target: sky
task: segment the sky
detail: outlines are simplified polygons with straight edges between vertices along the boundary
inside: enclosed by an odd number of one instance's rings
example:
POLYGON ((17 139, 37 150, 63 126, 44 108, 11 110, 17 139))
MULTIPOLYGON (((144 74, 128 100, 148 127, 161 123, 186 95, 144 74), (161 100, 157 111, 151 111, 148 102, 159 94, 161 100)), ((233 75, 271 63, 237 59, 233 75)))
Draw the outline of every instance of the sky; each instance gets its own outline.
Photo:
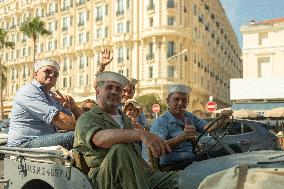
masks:
POLYGON ((284 17, 284 0, 220 0, 231 23, 233 27, 235 32, 237 35, 240 46, 242 49, 242 36, 240 31, 240 27, 244 25, 249 24, 250 20, 254 20, 257 22, 271 19, 276 18, 284 17))

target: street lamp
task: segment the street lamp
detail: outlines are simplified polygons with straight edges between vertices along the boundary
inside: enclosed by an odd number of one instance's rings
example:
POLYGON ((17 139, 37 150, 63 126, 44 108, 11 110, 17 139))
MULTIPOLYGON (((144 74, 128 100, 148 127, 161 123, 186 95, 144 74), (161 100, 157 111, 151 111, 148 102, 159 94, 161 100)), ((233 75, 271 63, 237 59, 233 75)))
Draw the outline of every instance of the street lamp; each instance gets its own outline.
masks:
MULTIPOLYGON (((173 55, 170 57, 169 57, 166 59, 167 63, 169 63, 171 62, 169 61, 177 57, 178 56, 179 56, 187 52, 189 50, 187 49, 183 49, 182 51, 178 53, 173 55)), ((163 87, 164 83, 163 85, 163 67, 162 67, 160 76, 161 78, 160 77, 161 81, 161 98, 163 101, 163 89, 164 91, 163 87)), ((169 64, 167 64, 165 64, 167 65, 169 64)))

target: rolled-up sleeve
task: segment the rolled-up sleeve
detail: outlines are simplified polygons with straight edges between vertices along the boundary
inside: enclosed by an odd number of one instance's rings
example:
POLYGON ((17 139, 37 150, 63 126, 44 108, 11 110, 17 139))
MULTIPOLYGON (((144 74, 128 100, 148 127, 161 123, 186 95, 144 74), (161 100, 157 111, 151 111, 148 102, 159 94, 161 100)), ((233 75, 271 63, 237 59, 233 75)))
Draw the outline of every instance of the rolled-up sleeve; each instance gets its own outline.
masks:
POLYGON ((20 105, 24 107, 26 111, 35 116, 46 123, 49 124, 51 123, 54 117, 59 111, 58 107, 56 107, 53 103, 49 102, 44 93, 36 88, 28 88, 27 87, 26 92, 24 89, 22 92, 18 93, 16 97, 15 96, 15 101, 20 105), (27 91, 27 89, 31 90, 27 91))

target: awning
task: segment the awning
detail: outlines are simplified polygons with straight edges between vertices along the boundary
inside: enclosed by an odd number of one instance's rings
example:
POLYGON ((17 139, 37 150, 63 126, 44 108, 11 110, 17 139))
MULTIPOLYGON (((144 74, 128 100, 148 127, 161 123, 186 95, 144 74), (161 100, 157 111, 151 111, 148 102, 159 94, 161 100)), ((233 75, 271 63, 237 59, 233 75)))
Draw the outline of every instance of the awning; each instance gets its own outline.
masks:
POLYGON ((270 110, 276 108, 284 107, 284 102, 276 102, 274 103, 270 102, 266 103, 262 102, 263 103, 237 103, 232 105, 231 109, 234 110, 239 110, 243 109, 250 110, 270 110))

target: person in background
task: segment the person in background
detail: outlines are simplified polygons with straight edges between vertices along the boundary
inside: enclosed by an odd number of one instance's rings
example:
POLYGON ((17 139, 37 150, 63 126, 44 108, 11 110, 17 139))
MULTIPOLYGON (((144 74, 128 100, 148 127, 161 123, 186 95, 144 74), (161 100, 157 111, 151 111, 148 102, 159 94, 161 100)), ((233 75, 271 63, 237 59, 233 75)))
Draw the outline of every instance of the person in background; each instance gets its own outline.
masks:
POLYGON ((98 105, 97 104, 94 100, 90 99, 85 99, 87 100, 84 100, 80 106, 80 108, 81 108, 83 112, 89 111, 94 105, 98 105))
MULTIPOLYGON (((190 87, 183 85, 172 85, 168 87, 168 96, 166 100, 168 105, 168 111, 154 121, 151 126, 150 132, 159 136, 166 141, 171 148, 171 152, 160 158, 160 164, 161 168, 167 168, 171 167, 170 170, 182 170, 194 161, 198 161, 203 159, 204 157, 195 155, 192 150, 192 144, 193 140, 192 135, 196 135, 196 132, 202 132, 208 127, 208 123, 204 120, 200 119, 190 112, 186 111, 186 109, 189 103, 189 96, 191 91, 190 87)), ((215 130, 217 126, 222 127, 230 118, 232 111, 225 111, 220 114, 223 114, 222 118, 220 125, 214 124, 207 132, 211 132, 215 130)), ((143 154, 144 159, 148 162, 148 155, 143 154)))
POLYGON ((136 129, 143 129, 143 128, 137 121, 137 116, 138 118, 140 114, 141 114, 143 110, 142 109, 141 104, 139 104, 136 100, 132 99, 128 99, 125 103, 123 108, 123 112, 132 120, 133 124, 136 129))
POLYGON ((71 96, 64 96, 58 91, 53 92, 51 89, 55 86, 59 74, 60 66, 56 61, 45 59, 35 61, 34 68, 35 72, 33 81, 25 85, 18 90, 14 98, 11 114, 10 128, 8 134, 8 139, 7 146, 12 147, 25 147, 27 148, 60 145, 67 149, 71 149, 74 137, 74 132, 57 133, 60 130, 74 131, 76 124, 76 119, 81 115, 82 111, 76 104, 74 100, 71 96))
POLYGON ((134 129, 132 122, 119 108, 121 101, 123 88, 130 83, 127 78, 118 73, 106 71, 96 75, 96 94, 98 101, 98 106, 94 106, 90 111, 86 112, 78 119, 75 133, 74 148, 83 155, 86 162, 90 169, 88 175, 97 189, 115 189, 119 188, 124 189, 150 189, 155 188, 174 189, 178 186, 179 173, 175 172, 164 172, 152 170, 148 164, 142 159, 141 155, 140 148, 137 142, 141 141, 151 150, 155 157, 161 156, 170 151, 169 146, 161 138, 142 129, 134 129))
MULTIPOLYGON (((123 95, 121 103, 122 103, 122 106, 124 106, 125 102, 130 99, 133 99, 135 92, 135 87, 138 82, 139 81, 133 78, 129 79, 130 83, 126 86, 124 87, 123 91, 123 95)), ((139 123, 143 128, 149 129, 149 125, 148 124, 147 119, 143 111, 142 111, 140 115, 138 116, 136 120, 138 124, 139 123)))

